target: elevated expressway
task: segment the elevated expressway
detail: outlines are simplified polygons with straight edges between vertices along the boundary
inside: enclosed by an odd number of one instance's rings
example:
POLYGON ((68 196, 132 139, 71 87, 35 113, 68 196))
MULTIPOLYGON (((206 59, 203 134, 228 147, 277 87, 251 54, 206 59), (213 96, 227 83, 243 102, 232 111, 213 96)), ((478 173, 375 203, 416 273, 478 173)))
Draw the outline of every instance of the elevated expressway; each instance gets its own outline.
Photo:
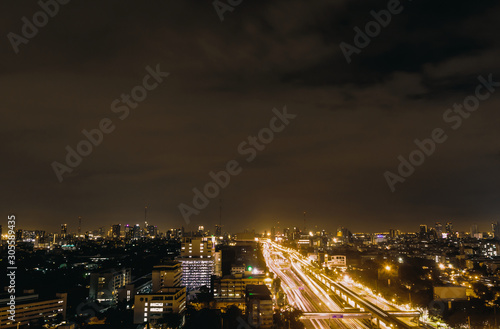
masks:
POLYGON ((269 269, 281 279, 283 288, 287 296, 290 305, 303 312, 302 319, 308 328, 394 328, 413 329, 420 328, 418 321, 420 313, 415 311, 408 311, 400 310, 382 300, 374 302, 373 297, 365 296, 355 292, 356 287, 349 287, 344 283, 336 282, 314 267, 303 258, 297 251, 286 248, 269 241, 264 241, 264 256, 269 269), (410 321, 411 317, 417 321, 410 321))

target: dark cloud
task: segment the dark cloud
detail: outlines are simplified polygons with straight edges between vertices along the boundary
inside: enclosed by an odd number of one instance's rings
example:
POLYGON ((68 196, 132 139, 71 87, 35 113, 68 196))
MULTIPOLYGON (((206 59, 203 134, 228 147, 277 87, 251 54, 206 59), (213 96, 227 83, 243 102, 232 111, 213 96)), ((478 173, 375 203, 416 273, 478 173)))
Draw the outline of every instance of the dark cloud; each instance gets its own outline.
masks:
MULTIPOLYGON (((220 21, 209 0, 172 2, 102 1, 70 2, 15 55, 6 36, 0 49, 0 85, 2 92, 1 130, 1 210, 18 213, 20 227, 54 230, 64 221, 76 230, 77 216, 84 216, 84 230, 118 222, 131 224, 141 221, 144 205, 150 206, 150 221, 163 229, 185 225, 176 205, 192 201, 192 187, 202 188, 210 179, 208 172, 222 170, 228 160, 237 159, 244 169, 222 193, 223 219, 227 229, 235 231, 245 228, 268 229, 275 220, 287 226, 302 225, 303 211, 307 211, 308 225, 332 230, 341 225, 356 230, 380 231, 395 228, 414 231, 419 224, 453 220, 461 230, 476 222, 483 230, 498 214, 499 119, 497 94, 487 101, 455 132, 441 118, 445 110, 474 92, 478 75, 492 74, 500 81, 498 2, 401 1, 405 9, 348 65, 338 44, 353 41, 355 26, 363 27, 371 18, 370 11, 386 8, 387 1, 245 1, 220 21), (387 170, 396 171, 398 154, 406 157, 416 147, 412 140, 427 138, 435 127, 444 128, 450 138, 392 194, 382 174, 387 170), (81 130, 96 128, 102 118, 110 118, 117 128, 60 184, 51 168, 52 161, 64 161, 66 144, 74 147, 83 137, 81 130), (171 74, 123 122, 111 109, 111 102, 143 81, 146 66, 159 65, 171 74), (285 106, 298 117, 263 150, 252 163, 247 163, 237 150, 239 144, 268 125, 273 109, 285 106)), ((31 17, 40 8, 36 3, 2 2, 0 32, 5 36, 10 32, 20 33, 23 16, 31 17)), ((219 200, 213 200, 190 224, 211 226, 218 222, 219 200)))

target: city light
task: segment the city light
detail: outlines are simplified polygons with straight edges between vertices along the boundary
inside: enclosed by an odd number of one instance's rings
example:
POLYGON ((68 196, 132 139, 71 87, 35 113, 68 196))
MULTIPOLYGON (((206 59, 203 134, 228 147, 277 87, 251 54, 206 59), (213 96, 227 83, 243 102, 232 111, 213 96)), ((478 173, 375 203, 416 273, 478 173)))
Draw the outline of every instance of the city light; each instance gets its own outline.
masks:
POLYGON ((202 1, 82 1, 42 0, 36 1, 3 1, 2 96, 2 204, 5 211, 0 222, 0 261, 2 265, 0 329, 108 327, 114 329, 206 329, 214 327, 228 329, 500 329, 500 212, 497 193, 500 162, 500 65, 497 57, 500 53, 500 1, 306 1, 262 1, 224 0, 202 1))

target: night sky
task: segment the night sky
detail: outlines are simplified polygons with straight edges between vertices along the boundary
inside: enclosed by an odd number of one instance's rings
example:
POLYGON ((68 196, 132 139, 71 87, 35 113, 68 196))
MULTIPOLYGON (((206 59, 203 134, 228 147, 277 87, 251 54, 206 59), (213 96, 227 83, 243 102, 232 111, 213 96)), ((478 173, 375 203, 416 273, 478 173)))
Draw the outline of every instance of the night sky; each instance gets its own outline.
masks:
POLYGON ((11 32, 22 37, 23 16, 30 21, 41 8, 35 1, 4 1, 0 4, 1 58, 1 181, 0 208, 6 219, 8 213, 16 213, 18 228, 58 231, 60 223, 67 223, 69 231, 76 232, 79 215, 83 218, 83 231, 117 223, 128 224, 144 223, 144 206, 149 206, 148 221, 163 230, 172 227, 196 228, 199 224, 211 229, 219 220, 219 204, 222 197, 222 221, 226 231, 237 232, 247 228, 262 231, 280 222, 280 226, 302 226, 305 210, 308 228, 334 230, 340 225, 358 231, 382 232, 392 228, 417 232, 419 224, 453 221, 457 230, 467 230, 475 222, 484 232, 492 221, 500 219, 500 87, 455 129, 443 119, 443 113, 475 92, 481 75, 500 82, 500 3, 496 1, 449 1, 401 0, 402 12, 392 16, 391 20, 348 64, 339 44, 345 42, 354 45, 355 27, 363 28, 373 19, 369 11, 387 9, 388 1, 345 0, 325 1, 243 1, 220 18, 211 1, 72 1, 63 5, 34 36, 19 44, 17 54, 8 36, 11 32), (193 188, 203 189, 212 180, 208 173, 223 171, 230 160, 238 161, 241 172, 187 224, 178 209, 180 203, 192 206, 193 188), (399 155, 407 158, 417 147, 413 140, 430 138, 435 128, 442 128, 448 138, 402 183, 396 183, 393 193, 384 176, 386 170, 398 175, 399 155), (53 168, 54 161, 66 166, 67 145, 74 149, 85 137, 81 131, 96 129, 105 117, 115 128, 70 172, 63 173, 61 183, 53 168), (269 121, 286 106, 288 113, 296 115, 253 160, 237 150, 240 144, 270 125, 269 121), (142 82, 146 75, 157 68, 169 74, 126 114, 111 105, 142 82))

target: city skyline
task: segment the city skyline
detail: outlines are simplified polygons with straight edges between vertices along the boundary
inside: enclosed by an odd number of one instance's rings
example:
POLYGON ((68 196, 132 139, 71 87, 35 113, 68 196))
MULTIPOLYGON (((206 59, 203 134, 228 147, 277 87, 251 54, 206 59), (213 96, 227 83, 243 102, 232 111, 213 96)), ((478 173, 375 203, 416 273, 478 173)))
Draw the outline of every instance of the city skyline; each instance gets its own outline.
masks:
POLYGON ((1 129, 0 136, 0 208, 4 213, 0 226, 0 328, 84 329, 88 328, 125 329, 500 329, 500 68, 500 1, 406 0, 321 0, 99 1, 39 0, 35 1, 0 1, 2 45, 0 49, 1 129))
MULTIPOLYGON (((130 222, 116 223, 92 227, 79 226, 80 222, 73 225, 68 222, 62 223, 53 229, 46 227, 24 227, 18 224, 18 229, 29 231, 41 231, 58 234, 64 230, 65 234, 83 234, 104 229, 105 234, 112 233, 115 226, 119 225, 122 237, 126 227, 132 228, 136 226, 146 231, 151 227, 160 232, 183 229, 183 232, 199 232, 201 227, 203 232, 208 232, 212 235, 216 235, 216 230, 219 225, 218 223, 212 226, 205 225, 201 225, 194 227, 193 225, 177 226, 158 226, 154 221, 146 222, 130 222)), ((479 223, 475 222, 467 226, 457 228, 453 221, 443 222, 421 223, 412 228, 405 230, 398 227, 381 228, 373 231, 363 230, 353 230, 350 226, 342 224, 332 227, 319 226, 315 225, 312 227, 306 225, 306 229, 305 234, 311 232, 315 233, 323 231, 330 232, 334 232, 340 229, 347 229, 352 233, 366 233, 370 234, 385 233, 389 234, 394 230, 403 233, 418 233, 422 230, 422 226, 425 226, 427 232, 439 230, 437 227, 440 223, 440 233, 481 233, 485 232, 490 233, 495 233, 495 226, 499 228, 498 221, 493 221, 486 223, 479 223)), ((261 229, 250 227, 233 230, 227 229, 222 225, 222 233, 234 234, 248 232, 253 232, 256 234, 269 233, 273 231, 280 232, 282 235, 286 229, 295 229, 304 231, 304 222, 297 225, 286 225, 286 222, 276 222, 268 226, 261 229)))

